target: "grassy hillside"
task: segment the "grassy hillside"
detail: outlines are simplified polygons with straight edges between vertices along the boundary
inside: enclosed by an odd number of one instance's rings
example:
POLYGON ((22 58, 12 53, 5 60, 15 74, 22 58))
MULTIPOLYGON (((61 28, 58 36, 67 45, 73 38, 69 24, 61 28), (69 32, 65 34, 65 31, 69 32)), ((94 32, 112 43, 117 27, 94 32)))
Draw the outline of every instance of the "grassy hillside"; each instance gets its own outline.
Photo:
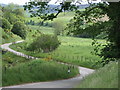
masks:
MULTIPOLYGON (((28 34, 29 36, 26 37, 31 38, 31 34, 33 35, 34 33, 36 36, 39 36, 40 34, 39 32, 43 33, 43 34, 53 34, 54 31, 54 28, 51 27, 35 26, 34 25, 28 25, 28 26, 32 31, 31 32, 28 31, 28 34), (35 33, 35 32, 37 32, 35 33), (36 34, 37 34, 37 35, 36 34)), ((34 39, 35 37, 33 37, 34 39)))
MULTIPOLYGON (((66 25, 70 20, 71 19, 72 19, 75 13, 76 12, 71 11, 69 12, 63 12, 58 15, 57 18, 56 18, 52 21, 48 20, 50 21, 44 21, 45 22, 43 23, 48 23, 49 25, 47 26, 52 26, 52 24, 57 22, 61 22, 61 24, 66 25)), ((35 25, 36 24, 40 22, 44 20, 40 19, 39 17, 35 17, 29 18, 31 17, 26 17, 26 21, 30 22, 31 20, 34 21, 35 25)), ((82 8, 81 10, 83 10, 82 8)))
POLYGON ((111 62, 111 63, 102 68, 101 68, 97 70, 96 71, 96 72, 90 75, 84 79, 83 80, 79 85, 78 88, 118 88, 118 62, 111 62))

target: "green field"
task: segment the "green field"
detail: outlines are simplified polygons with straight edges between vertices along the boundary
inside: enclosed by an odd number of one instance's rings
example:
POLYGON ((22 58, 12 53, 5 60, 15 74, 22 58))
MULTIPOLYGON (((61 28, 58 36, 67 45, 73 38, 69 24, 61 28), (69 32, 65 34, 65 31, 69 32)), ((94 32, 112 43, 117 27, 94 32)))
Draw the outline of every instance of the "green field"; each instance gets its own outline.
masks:
MULTIPOLYGON (((75 12, 71 11, 69 12, 65 12, 64 14, 64 12, 59 14, 57 18, 54 19, 56 20, 62 20, 64 23, 66 20, 67 24, 69 20, 74 16, 75 12)), ((40 21, 41 21, 43 20, 38 17, 31 17, 33 18, 28 17, 27 16, 26 21, 32 20, 36 22, 36 23, 40 21)), ((51 21, 47 21, 45 22, 50 22, 51 24, 51 21)), ((83 10, 85 9, 80 9, 83 10)), ((54 22, 53 20, 52 22, 54 22)))
MULTIPOLYGON (((96 62, 102 60, 97 56, 96 56, 91 53, 93 50, 93 46, 91 45, 92 41, 91 39, 79 38, 63 36, 58 36, 59 40, 60 40, 61 44, 55 51, 49 53, 31 52, 26 50, 27 47, 33 40, 34 39, 41 34, 36 35, 35 33, 36 37, 32 37, 32 34, 36 32, 36 33, 38 32, 37 27, 33 26, 30 26, 31 30, 33 30, 33 31, 28 33, 28 38, 25 42, 12 45, 10 47, 20 52, 22 52, 28 55, 34 56, 35 57, 46 58, 50 56, 51 56, 53 60, 67 62, 67 63, 71 63, 76 65, 80 65, 85 67, 94 68, 99 68, 97 67, 93 67, 93 66, 96 62)), ((53 34, 54 28, 44 27, 40 27, 39 31, 45 34, 53 34)), ((99 40, 99 43, 105 43, 105 41, 103 40, 99 40)))

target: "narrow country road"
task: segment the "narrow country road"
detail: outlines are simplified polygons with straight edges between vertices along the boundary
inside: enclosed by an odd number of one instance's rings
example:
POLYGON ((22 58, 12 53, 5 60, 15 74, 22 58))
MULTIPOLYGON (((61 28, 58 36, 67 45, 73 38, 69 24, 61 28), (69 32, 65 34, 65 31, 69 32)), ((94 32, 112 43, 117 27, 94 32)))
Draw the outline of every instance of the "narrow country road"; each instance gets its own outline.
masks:
MULTIPOLYGON (((92 69, 87 68, 83 67, 78 66, 80 67, 78 67, 80 75, 76 77, 68 79, 62 80, 51 81, 47 82, 43 82, 31 83, 19 85, 5 87, 2 88, 73 88, 80 83, 81 80, 86 76, 94 72, 94 70, 92 69)), ((24 54, 20 52, 18 52, 8 47, 13 43, 8 43, 6 44, 1 45, 1 48, 4 49, 5 49, 15 54, 26 58, 37 59, 37 58, 30 56, 24 54)), ((20 43, 24 41, 18 41, 14 43, 20 43)))

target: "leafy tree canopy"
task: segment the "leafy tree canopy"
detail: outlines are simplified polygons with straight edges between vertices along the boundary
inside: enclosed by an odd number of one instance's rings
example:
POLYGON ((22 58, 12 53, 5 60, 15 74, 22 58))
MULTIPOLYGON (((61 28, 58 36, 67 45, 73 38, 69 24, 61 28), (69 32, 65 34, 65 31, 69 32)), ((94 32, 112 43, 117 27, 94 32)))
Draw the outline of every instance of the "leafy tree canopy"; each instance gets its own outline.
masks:
POLYGON ((11 31, 15 34, 19 36, 23 39, 25 39, 27 34, 26 30, 27 28, 25 24, 19 21, 17 22, 13 25, 13 27, 11 31))
POLYGON ((93 36, 93 40, 94 40, 93 44, 95 47, 95 54, 99 55, 103 60, 102 62, 103 64, 104 65, 111 61, 115 61, 120 59, 120 39, 119 41, 120 35, 120 25, 119 27, 120 21, 120 2, 110 2, 109 4, 103 3, 96 4, 92 4, 87 8, 83 11, 82 12, 78 10, 77 10, 75 15, 74 17, 68 25, 67 29, 69 29, 68 34, 74 33, 72 34, 77 34, 85 32, 89 33, 93 36), (103 49, 99 49, 101 48, 99 47, 101 44, 95 40, 95 37, 101 33, 103 33, 104 31, 107 35, 106 36, 107 43, 106 45, 102 45, 103 47, 103 49), (106 16, 110 18, 107 20, 102 20, 103 16, 104 17, 106 16))
POLYGON ((8 20, 4 18, 0 18, 0 20, 2 23, 1 22, 0 27, 2 27, 4 29, 10 29, 11 27, 11 26, 8 20))
POLYGON ((19 20, 20 21, 24 21, 24 9, 18 5, 11 3, 9 4, 8 5, 1 8, 1 9, 3 13, 3 15, 2 16, 8 20, 11 24, 14 24, 16 20, 17 22, 19 20))

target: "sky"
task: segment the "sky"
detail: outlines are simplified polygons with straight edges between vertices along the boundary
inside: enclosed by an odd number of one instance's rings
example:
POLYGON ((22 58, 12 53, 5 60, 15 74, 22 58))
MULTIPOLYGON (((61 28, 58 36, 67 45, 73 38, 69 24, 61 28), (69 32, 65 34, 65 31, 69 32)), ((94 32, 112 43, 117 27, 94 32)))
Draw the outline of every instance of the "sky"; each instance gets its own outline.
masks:
MULTIPOLYGON (((7 4, 12 3, 20 5, 24 5, 25 3, 31 1, 29 0, 0 0, 0 3, 7 4)), ((56 3, 54 2, 58 0, 53 0, 49 3, 52 4, 56 3)))
MULTIPOLYGON (((31 1, 29 0, 0 0, 0 3, 7 4, 12 3, 20 5, 24 5, 25 3, 31 1)), ((51 4, 55 4, 56 1, 62 1, 60 0, 51 0, 50 3, 51 4)), ((86 4, 87 2, 87 0, 82 0, 84 1, 83 4, 86 4)), ((98 0, 96 1, 100 1, 102 0, 98 0)), ((37 0, 39 1, 41 0, 37 0)), ((58 4, 57 2, 56 4, 58 4)), ((43 1, 44 0, 42 0, 42 1, 43 1)))
POLYGON ((12 3, 20 5, 24 5, 25 3, 31 1, 29 0, 0 0, 0 3, 7 4, 12 3))

